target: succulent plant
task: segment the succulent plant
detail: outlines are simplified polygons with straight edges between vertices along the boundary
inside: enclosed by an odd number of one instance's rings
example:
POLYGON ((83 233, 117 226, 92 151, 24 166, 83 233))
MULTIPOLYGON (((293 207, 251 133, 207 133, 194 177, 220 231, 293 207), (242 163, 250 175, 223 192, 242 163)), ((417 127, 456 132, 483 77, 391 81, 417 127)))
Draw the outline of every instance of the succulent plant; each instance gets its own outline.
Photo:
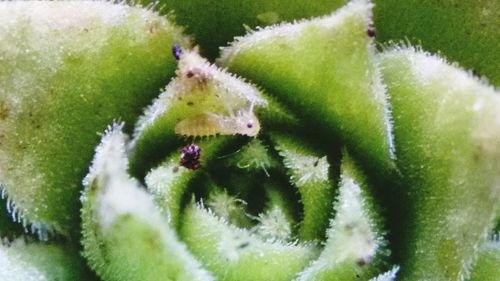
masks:
POLYGON ((493 0, 475 3, 399 1, 382 0, 322 1, 174 1, 121 3, 73 1, 49 2, 0 2, 0 182, 5 210, 0 210, 0 280, 228 280, 438 280, 498 280, 500 209, 500 111, 498 51, 500 5, 493 0), (470 20, 470 25, 460 22, 462 17, 470 20))

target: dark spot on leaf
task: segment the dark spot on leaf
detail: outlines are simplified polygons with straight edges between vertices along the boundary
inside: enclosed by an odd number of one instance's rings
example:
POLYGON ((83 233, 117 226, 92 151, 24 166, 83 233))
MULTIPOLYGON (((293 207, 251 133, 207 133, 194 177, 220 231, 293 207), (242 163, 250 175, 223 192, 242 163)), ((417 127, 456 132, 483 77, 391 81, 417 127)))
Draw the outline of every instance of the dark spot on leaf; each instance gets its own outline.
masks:
POLYGON ((373 260, 373 256, 369 255, 368 256, 361 258, 356 261, 356 264, 359 266, 363 266, 369 263, 373 260))
POLYGON ((198 169, 201 165, 201 148, 195 144, 191 144, 186 146, 181 149, 180 156, 180 165, 188 169, 194 170, 198 169))
POLYGON ((238 244, 238 249, 243 249, 249 246, 251 244, 249 242, 245 242, 243 243, 239 245, 238 244))
POLYGON ((370 37, 375 37, 376 33, 376 29, 374 25, 373 24, 369 24, 367 31, 367 35, 370 37))
POLYGON ((160 23, 159 21, 156 21, 152 22, 148 30, 148 31, 150 34, 154 34, 158 32, 160 29, 160 23))
POLYGON ((177 44, 173 44, 175 45, 172 45, 172 53, 175 59, 178 60, 179 60, 181 55, 182 55, 182 51, 181 47, 177 44))

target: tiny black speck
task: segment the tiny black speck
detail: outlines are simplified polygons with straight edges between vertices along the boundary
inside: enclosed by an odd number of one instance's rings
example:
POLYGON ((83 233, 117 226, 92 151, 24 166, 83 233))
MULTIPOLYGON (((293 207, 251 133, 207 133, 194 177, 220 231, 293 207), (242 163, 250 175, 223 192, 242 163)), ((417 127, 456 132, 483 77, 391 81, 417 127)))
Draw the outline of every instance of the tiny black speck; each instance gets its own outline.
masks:
POLYGON ((182 55, 182 51, 181 47, 177 44, 173 44, 172 47, 172 53, 175 59, 178 60, 179 60, 181 55, 182 55))
POLYGON ((368 27, 367 31, 367 35, 370 37, 375 37, 376 33, 376 29, 374 25, 372 24, 371 23, 368 27))

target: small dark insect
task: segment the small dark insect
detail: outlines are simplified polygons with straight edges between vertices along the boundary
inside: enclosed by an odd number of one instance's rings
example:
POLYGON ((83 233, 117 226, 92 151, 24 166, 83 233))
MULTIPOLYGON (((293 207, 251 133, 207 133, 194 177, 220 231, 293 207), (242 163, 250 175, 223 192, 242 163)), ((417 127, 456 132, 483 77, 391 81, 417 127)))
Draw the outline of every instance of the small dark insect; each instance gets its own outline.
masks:
POLYGON ((363 259, 358 259, 356 263, 357 263, 358 266, 362 266, 366 265, 366 261, 363 259))
POLYGON ((175 59, 178 60, 179 60, 181 55, 182 55, 182 51, 181 47, 177 44, 173 44, 172 47, 172 53, 175 59))
POLYGON ((210 74, 209 74, 201 68, 197 67, 192 67, 186 72, 186 76, 187 78, 191 78, 195 77, 201 82, 205 82, 209 80, 210 78, 210 74))
POLYGON ((373 260, 373 256, 369 255, 370 256, 367 256, 363 258, 358 259, 356 262, 358 266, 363 266, 369 263, 373 260))
POLYGON ((180 165, 188 169, 194 170, 198 169, 201 165, 201 160, 200 162, 201 154, 201 148, 195 144, 191 144, 186 146, 181 149, 180 154, 180 165))
POLYGON ((376 29, 374 25, 373 24, 369 24, 368 27, 367 31, 367 35, 370 37, 375 37, 376 33, 376 29))
POLYGON ((238 244, 238 249, 243 249, 249 246, 251 244, 249 242, 245 242, 243 243, 239 245, 238 244))

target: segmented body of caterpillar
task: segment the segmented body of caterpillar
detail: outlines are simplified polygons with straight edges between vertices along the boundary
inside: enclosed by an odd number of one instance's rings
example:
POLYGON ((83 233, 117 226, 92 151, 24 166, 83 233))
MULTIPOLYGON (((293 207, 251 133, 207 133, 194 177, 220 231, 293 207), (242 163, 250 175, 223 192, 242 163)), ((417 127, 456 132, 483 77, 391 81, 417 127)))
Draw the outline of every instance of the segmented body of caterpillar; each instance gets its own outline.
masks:
POLYGON ((260 129, 260 124, 258 118, 251 111, 238 114, 237 116, 227 116, 210 113, 206 113, 182 120, 175 126, 175 133, 180 135, 197 137, 198 136, 210 136, 219 134, 222 135, 234 135, 238 134, 256 137, 260 129))

